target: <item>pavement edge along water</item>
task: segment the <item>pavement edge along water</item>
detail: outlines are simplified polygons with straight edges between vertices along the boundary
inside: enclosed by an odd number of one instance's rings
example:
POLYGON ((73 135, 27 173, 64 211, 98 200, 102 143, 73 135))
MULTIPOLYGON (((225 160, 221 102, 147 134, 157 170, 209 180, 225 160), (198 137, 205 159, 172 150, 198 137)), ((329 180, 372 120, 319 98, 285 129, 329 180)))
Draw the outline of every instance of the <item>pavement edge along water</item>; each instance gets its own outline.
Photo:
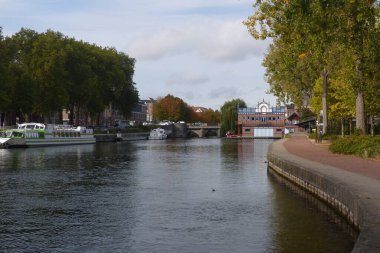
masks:
POLYGON ((354 227, 360 232, 352 251, 354 253, 364 253, 380 252, 380 185, 378 180, 350 172, 331 166, 311 161, 289 153, 283 145, 286 139, 282 139, 271 144, 268 153, 268 169, 271 173, 275 173, 283 177, 314 195, 326 203, 341 215, 354 227))

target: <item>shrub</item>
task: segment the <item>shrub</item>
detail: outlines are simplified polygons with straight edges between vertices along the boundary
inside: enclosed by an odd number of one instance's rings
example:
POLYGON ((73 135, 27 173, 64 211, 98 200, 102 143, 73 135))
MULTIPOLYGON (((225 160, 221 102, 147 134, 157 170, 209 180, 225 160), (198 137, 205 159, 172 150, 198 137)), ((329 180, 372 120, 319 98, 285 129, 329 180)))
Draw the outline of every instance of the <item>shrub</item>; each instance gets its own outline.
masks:
POLYGON ((331 144, 329 148, 332 152, 336 153, 356 155, 363 157, 369 157, 371 158, 380 156, 380 138, 376 137, 368 136, 358 135, 356 136, 351 136, 337 139, 331 144))

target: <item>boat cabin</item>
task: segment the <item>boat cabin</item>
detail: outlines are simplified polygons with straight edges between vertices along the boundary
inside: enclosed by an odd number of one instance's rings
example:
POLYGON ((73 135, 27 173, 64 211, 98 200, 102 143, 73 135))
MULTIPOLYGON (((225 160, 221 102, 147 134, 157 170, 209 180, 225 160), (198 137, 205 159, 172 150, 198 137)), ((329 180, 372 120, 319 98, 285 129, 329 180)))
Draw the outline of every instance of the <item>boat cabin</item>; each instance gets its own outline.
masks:
POLYGON ((25 130, 43 130, 45 129, 45 125, 40 123, 21 123, 23 124, 18 124, 18 128, 16 129, 25 130))

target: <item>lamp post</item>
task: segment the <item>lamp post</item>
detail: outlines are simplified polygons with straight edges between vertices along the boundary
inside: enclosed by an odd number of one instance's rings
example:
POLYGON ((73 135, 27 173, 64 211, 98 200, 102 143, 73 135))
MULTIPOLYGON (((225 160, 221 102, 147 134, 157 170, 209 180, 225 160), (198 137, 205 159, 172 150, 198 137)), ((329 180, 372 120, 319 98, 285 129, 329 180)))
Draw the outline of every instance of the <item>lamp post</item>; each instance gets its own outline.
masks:
POLYGON ((316 120, 315 133, 315 143, 319 142, 318 141, 318 120, 316 120))

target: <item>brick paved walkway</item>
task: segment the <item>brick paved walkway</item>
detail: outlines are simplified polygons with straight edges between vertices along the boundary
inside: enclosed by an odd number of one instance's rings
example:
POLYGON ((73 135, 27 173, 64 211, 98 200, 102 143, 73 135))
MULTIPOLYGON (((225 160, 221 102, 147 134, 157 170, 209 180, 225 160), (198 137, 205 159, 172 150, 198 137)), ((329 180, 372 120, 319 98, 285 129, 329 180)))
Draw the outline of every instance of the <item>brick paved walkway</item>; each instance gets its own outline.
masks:
POLYGON ((284 145, 288 152, 294 155, 313 161, 328 165, 372 178, 380 180, 380 162, 349 155, 343 155, 335 154, 331 152, 325 147, 313 143, 307 138, 305 134, 294 134, 286 141, 285 141, 284 145))

